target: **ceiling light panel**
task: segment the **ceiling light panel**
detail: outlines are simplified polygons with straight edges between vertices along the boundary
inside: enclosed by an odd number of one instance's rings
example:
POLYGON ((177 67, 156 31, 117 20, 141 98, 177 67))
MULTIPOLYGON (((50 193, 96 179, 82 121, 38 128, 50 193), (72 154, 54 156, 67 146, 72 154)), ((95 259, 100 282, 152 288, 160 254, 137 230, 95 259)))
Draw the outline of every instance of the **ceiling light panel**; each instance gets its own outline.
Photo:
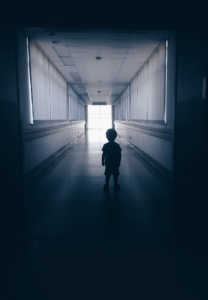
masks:
MULTIPOLYGON (((70 46, 69 49, 70 47, 70 52, 71 54, 76 53, 82 53, 83 55, 92 54, 92 50, 94 53, 98 50, 100 50, 100 48, 82 47, 75 47, 70 46)), ((126 50, 126 46, 125 48, 108 48, 102 49, 102 53, 101 51, 102 56, 104 56, 104 54, 113 53, 121 53, 126 54, 127 48, 126 50)))
POLYGON ((66 42, 69 47, 85 47, 83 48, 90 47, 97 47, 95 48, 104 47, 112 48, 119 47, 125 48, 123 47, 129 47, 129 45, 131 41, 127 40, 110 40, 92 39, 65 39, 66 42))
POLYGON ((75 39, 100 39, 104 40, 109 39, 122 39, 127 40, 125 39, 131 40, 133 35, 132 33, 111 32, 73 32, 64 32, 62 33, 64 37, 64 38, 75 39))
MULTIPOLYGON (((108 97, 115 100, 139 69, 161 41, 165 38, 169 37, 171 33, 166 33, 163 31, 142 31, 134 33, 110 32, 89 31, 81 32, 64 32, 60 34, 60 29, 25 29, 30 33, 25 35, 32 37, 60 70, 60 71, 68 80, 72 85, 81 81, 86 88, 92 101, 101 100, 106 101, 108 97), (44 35, 48 32, 57 32, 56 37, 44 35), (63 43, 56 45, 51 42, 58 39, 63 43), (67 41, 68 47, 64 45, 62 37, 67 41), (96 56, 101 56, 101 62, 95 59, 96 56), (119 86, 115 86, 117 83, 124 84, 119 86), (97 83, 101 80, 102 84, 97 83), (100 95, 97 91, 101 91, 100 95)), ((86 90, 77 87, 77 92, 85 98, 88 96, 83 96, 83 91, 86 95, 86 90)))
POLYGON ((62 41, 53 40, 52 43, 55 44, 60 44, 61 42, 62 41))
POLYGON ((81 90, 86 90, 85 86, 82 84, 78 84, 78 86, 80 89, 81 90))
POLYGON ((69 66, 68 69, 69 72, 77 72, 76 66, 69 66))
POLYGON ((49 32, 45 34, 48 36, 56 36, 58 34, 55 33, 49 32))
MULTIPOLYGON (((101 58, 100 62, 102 62, 108 58, 113 59, 123 59, 125 57, 126 53, 116 53, 112 52, 104 53, 103 50, 101 54, 101 58)), ((76 58, 84 58, 88 60, 95 60, 95 56, 93 52, 92 51, 90 52, 72 52, 73 57, 76 58)))
POLYGON ((59 56, 71 56, 67 47, 65 46, 57 46, 59 45, 55 46, 53 45, 52 47, 54 50, 58 55, 59 56))
POLYGON ((78 72, 70 72, 70 74, 74 80, 75 81, 82 81, 82 80, 78 72))
POLYGON ((61 60, 65 66, 74 66, 75 65, 73 59, 71 57, 61 56, 60 57, 61 60))

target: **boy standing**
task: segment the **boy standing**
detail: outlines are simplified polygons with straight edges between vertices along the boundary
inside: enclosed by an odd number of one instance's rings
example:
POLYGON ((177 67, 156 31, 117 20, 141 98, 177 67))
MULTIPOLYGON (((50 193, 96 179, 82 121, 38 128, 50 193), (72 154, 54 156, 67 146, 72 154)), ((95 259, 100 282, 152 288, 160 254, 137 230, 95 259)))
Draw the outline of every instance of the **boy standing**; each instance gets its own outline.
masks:
POLYGON ((107 190, 109 187, 109 182, 111 174, 113 174, 114 182, 114 188, 116 189, 120 189, 120 187, 118 183, 119 168, 121 160, 121 150, 120 145, 113 141, 115 140, 117 136, 117 132, 113 129, 108 129, 106 133, 106 136, 109 142, 105 144, 104 145, 102 149, 103 152, 102 157, 102 165, 105 166, 106 183, 102 189, 107 190))

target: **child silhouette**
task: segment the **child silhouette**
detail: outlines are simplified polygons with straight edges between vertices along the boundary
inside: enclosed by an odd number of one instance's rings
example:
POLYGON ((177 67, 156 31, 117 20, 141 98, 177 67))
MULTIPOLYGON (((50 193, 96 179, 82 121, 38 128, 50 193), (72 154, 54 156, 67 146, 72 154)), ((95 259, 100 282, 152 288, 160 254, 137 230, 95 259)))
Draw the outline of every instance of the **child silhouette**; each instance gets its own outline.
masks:
POLYGON ((120 175, 119 170, 119 168, 121 160, 121 151, 120 145, 113 141, 117 138, 117 134, 116 130, 112 129, 108 129, 106 133, 106 136, 109 142, 105 144, 104 145, 102 149, 103 152, 102 157, 102 163, 103 167, 105 164, 105 170, 106 182, 103 188, 105 190, 109 189, 109 182, 111 174, 113 174, 114 182, 114 188, 116 189, 120 189, 120 185, 118 183, 118 175, 120 175))

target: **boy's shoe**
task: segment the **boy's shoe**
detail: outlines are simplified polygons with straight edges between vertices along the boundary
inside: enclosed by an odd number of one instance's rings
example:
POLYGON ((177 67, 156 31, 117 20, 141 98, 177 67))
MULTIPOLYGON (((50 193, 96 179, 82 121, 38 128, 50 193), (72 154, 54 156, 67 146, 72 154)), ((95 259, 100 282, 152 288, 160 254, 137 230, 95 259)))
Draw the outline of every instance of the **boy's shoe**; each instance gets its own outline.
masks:
POLYGON ((114 183, 114 189, 119 190, 120 190, 120 186, 117 182, 115 185, 114 183))
POLYGON ((109 185, 107 184, 105 184, 103 188, 104 190, 108 190, 109 189, 109 185))

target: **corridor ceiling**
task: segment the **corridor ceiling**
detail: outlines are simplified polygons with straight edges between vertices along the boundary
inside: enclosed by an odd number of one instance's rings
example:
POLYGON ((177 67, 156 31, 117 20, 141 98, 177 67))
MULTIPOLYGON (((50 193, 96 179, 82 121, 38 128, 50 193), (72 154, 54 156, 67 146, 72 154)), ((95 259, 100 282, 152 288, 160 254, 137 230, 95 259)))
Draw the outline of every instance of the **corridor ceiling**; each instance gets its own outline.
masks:
POLYGON ((162 41, 169 38, 172 32, 168 31, 122 31, 78 30, 69 31, 58 29, 48 29, 24 28, 22 30, 26 36, 32 38, 48 57, 68 82, 87 104, 92 104, 92 102, 104 102, 108 104, 113 104, 124 89, 127 87, 131 80, 157 47, 162 41))

